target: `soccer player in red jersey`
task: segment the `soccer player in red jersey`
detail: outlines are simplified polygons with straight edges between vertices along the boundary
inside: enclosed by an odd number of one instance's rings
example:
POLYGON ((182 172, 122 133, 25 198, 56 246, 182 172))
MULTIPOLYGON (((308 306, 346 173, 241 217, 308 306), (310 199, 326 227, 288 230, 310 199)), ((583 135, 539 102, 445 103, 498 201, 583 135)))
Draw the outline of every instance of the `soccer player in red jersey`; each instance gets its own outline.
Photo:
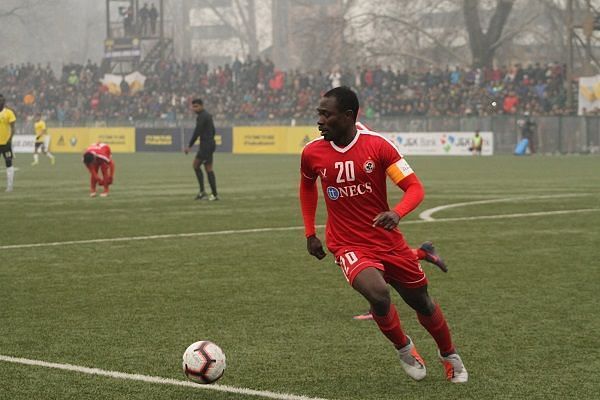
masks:
POLYGON ((320 179, 328 214, 326 229, 327 247, 332 253, 350 285, 368 300, 375 321, 382 332, 397 349, 401 365, 410 377, 418 381, 426 377, 425 364, 411 339, 404 333, 395 307, 391 302, 388 284, 394 288, 408 305, 416 311, 418 320, 435 340, 439 350, 439 357, 445 368, 447 379, 456 383, 468 381, 468 374, 460 357, 456 352, 446 320, 440 308, 429 296, 427 279, 414 253, 407 244, 397 226, 401 218, 417 207, 424 197, 423 186, 410 166, 394 146, 383 137, 369 130, 357 129, 356 122, 359 104, 356 94, 348 87, 337 87, 324 94, 318 106, 318 126, 322 136, 307 144, 302 152, 301 167, 300 199, 309 254, 321 259, 326 256, 322 243, 315 233, 315 220, 318 197, 316 181, 320 179), (390 210, 387 201, 386 176, 405 192, 400 202, 390 210))
POLYGON ((99 195, 102 197, 107 197, 109 193, 109 187, 113 182, 115 168, 110 147, 104 143, 94 143, 87 148, 83 156, 83 161, 90 173, 90 197, 96 197, 96 184, 103 186, 103 192, 99 195), (101 178, 97 172, 102 171, 102 176, 101 178))

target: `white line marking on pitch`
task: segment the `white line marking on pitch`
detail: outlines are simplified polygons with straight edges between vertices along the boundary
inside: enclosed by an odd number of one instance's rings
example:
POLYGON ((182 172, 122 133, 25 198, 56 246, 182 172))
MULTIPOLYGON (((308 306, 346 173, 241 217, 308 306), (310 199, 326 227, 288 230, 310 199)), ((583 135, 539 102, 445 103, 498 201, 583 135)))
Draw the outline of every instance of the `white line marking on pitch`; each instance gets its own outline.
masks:
POLYGON ((568 210, 548 211, 525 213, 503 214, 478 216, 449 218, 425 220, 403 222, 406 223, 413 223, 422 222, 426 223, 439 222, 468 221, 473 220, 496 219, 528 217, 571 214, 575 213, 596 212, 600 211, 600 208, 593 208, 589 209, 578 209, 568 210))
POLYGON ((265 398, 284 400, 328 400, 326 399, 290 394, 256 390, 216 384, 208 385, 202 385, 187 381, 151 376, 136 374, 132 374, 115 371, 105 370, 68 364, 53 363, 44 361, 0 355, 0 361, 26 365, 36 366, 71 371, 88 374, 127 380, 139 381, 160 384, 182 386, 191 388, 233 393, 252 396, 257 396, 265 398))
POLYGON ((424 211, 419 214, 419 218, 423 220, 430 221, 436 220, 431 216, 435 213, 442 210, 459 207, 472 205, 485 204, 504 202, 512 202, 522 200, 540 199, 551 198, 556 198, 575 197, 586 196, 590 194, 556 194, 558 195, 524 196, 513 197, 494 199, 482 200, 458 203, 448 204, 428 209, 424 211))
POLYGON ((57 242, 39 243, 15 245, 6 245, 0 246, 0 249, 29 248, 34 247, 46 247, 67 245, 74 244, 86 244, 110 242, 131 241, 177 238, 186 237, 211 236, 218 235, 256 233, 279 231, 286 231, 303 229, 303 227, 296 226, 294 227, 280 227, 260 228, 236 230, 228 230, 208 232, 201 232, 174 234, 153 235, 145 236, 122 237, 112 238, 96 239, 69 241, 57 242))
MULTIPOLYGON (((89 244, 113 242, 139 241, 143 240, 164 239, 187 237, 210 236, 237 234, 257 233, 283 231, 303 230, 304 226, 296 226, 292 227, 284 227, 262 228, 238 230, 227 230, 221 231, 158 235, 96 239, 73 241, 38 243, 26 244, 4 245, 0 246, 0 250, 58 246, 78 244, 89 244)), ((592 208, 590 209, 580 209, 523 213, 476 216, 423 220, 401 221, 400 226, 410 224, 441 222, 466 221, 477 220, 510 218, 544 216, 549 215, 559 215, 576 213, 595 212, 600 211, 600 208, 592 208)), ((325 225, 317 225, 316 228, 323 228, 325 225)))

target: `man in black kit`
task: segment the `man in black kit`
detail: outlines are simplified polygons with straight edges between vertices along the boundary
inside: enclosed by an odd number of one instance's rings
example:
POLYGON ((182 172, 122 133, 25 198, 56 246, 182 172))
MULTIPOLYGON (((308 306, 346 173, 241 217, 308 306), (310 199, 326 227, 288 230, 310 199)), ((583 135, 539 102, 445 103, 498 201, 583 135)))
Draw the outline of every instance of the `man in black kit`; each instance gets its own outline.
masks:
POLYGON ((201 99, 197 98, 192 101, 192 109, 197 115, 196 126, 192 137, 188 146, 183 150, 187 155, 198 138, 200 139, 199 149, 193 162, 193 166, 198 182, 200 190, 195 200, 205 199, 207 195, 204 189, 204 177, 200 166, 203 165, 206 172, 212 193, 208 198, 209 201, 219 200, 217 193, 216 180, 212 165, 213 163, 213 154, 216 148, 215 137, 215 130, 212 116, 205 110, 201 99))

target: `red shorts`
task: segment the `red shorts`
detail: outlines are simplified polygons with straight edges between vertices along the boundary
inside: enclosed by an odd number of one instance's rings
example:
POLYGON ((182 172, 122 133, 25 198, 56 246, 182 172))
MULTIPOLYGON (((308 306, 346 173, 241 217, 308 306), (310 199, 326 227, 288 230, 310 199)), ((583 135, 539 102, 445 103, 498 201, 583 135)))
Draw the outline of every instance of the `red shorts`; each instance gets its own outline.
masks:
POLYGON ((373 267, 384 272, 384 278, 386 282, 395 281, 408 288, 414 288, 426 285, 428 281, 424 273, 418 260, 410 248, 406 247, 406 250, 394 250, 390 252, 382 253, 375 253, 358 248, 346 248, 335 254, 336 263, 340 266, 348 282, 352 285, 353 281, 358 274, 366 268, 373 267))

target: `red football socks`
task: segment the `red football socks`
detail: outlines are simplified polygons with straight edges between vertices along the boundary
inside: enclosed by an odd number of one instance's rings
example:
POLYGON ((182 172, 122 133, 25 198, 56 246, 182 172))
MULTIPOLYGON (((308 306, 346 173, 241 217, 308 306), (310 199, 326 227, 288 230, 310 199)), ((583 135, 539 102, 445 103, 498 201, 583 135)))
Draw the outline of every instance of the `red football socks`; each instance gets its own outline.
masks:
POLYGON ((396 348, 404 347, 408 343, 408 339, 402 329, 397 311, 394 305, 391 304, 387 315, 383 316, 379 316, 371 311, 374 320, 383 334, 393 343, 396 348))
POLYGON ((431 316, 427 316, 417 313, 418 320, 425 329, 429 332, 436 342, 441 354, 444 355, 450 354, 455 352, 454 346, 453 346, 450 332, 447 323, 439 305, 435 304, 435 311, 431 316))
POLYGON ((421 260, 425 259, 426 255, 426 252, 420 248, 416 249, 412 249, 415 254, 419 260, 421 260))

